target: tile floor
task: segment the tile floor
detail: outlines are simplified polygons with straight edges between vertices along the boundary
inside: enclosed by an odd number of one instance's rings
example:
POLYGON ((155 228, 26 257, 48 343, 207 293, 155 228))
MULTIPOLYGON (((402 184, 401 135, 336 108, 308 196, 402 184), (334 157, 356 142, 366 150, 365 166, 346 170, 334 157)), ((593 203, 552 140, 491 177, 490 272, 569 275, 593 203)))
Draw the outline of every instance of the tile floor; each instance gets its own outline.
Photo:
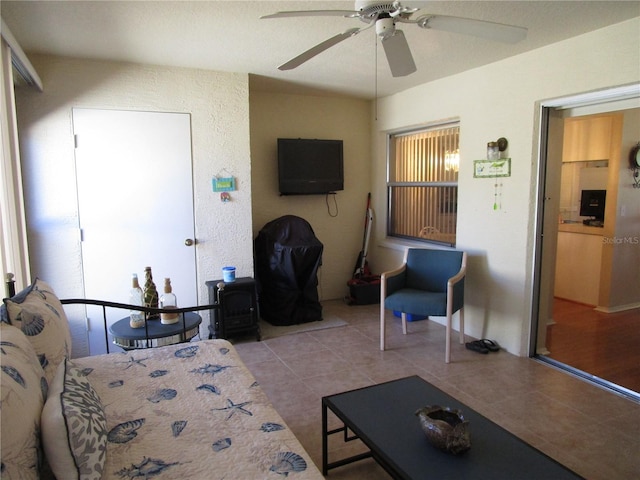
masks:
MULTIPOLYGON (((261 385, 278 411, 309 453, 317 466, 321 469, 321 397, 328 395, 416 374, 448 393, 586 478, 607 480, 640 478, 640 404, 606 391, 532 359, 517 357, 504 351, 482 355, 468 350, 456 342, 452 343, 452 364, 444 364, 444 327, 431 321, 411 322, 408 336, 402 336, 400 322, 389 311, 387 325, 388 351, 379 351, 379 334, 378 305, 349 306, 339 301, 324 302, 324 308, 347 321, 348 326, 283 336, 258 342, 248 339, 235 342, 240 355, 261 385)), ((329 479, 389 479, 387 475, 373 460, 370 459, 329 471, 329 479)), ((330 441, 330 461, 361 449, 357 441, 344 446, 340 437, 330 441)), ((334 416, 330 428, 340 425, 334 416)))

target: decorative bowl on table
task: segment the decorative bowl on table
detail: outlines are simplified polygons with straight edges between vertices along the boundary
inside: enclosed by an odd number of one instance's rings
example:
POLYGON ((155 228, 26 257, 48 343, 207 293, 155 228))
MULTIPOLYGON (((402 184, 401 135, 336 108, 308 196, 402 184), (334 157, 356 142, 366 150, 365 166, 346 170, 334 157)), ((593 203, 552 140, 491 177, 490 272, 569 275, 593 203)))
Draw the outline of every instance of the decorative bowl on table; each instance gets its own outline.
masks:
POLYGON ((460 410, 435 405, 422 407, 414 413, 419 419, 421 427, 430 443, 437 448, 453 454, 459 454, 464 452, 469 449, 471 444, 468 428, 469 422, 465 420, 460 410))

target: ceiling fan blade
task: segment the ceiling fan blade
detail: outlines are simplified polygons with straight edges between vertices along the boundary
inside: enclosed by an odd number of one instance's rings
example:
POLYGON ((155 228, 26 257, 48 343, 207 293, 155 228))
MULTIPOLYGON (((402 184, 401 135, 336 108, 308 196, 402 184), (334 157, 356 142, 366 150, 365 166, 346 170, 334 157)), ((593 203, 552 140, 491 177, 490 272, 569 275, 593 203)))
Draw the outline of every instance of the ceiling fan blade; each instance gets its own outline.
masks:
POLYGON ((527 28, 473 19, 451 16, 429 15, 417 19, 418 25, 423 28, 429 28, 479 37, 485 38, 506 43, 515 43, 524 39, 527 34, 527 28))
POLYGON ((290 70, 299 66, 319 54, 333 46, 359 33, 363 29, 353 28, 328 39, 313 47, 278 67, 279 70, 290 70))
POLYGON ((278 18, 300 17, 307 16, 333 16, 354 17, 358 17, 358 12, 354 11, 344 10, 312 10, 308 11, 287 11, 277 12, 273 14, 267 15, 260 17, 261 19, 278 18))
POLYGON ((382 43, 393 77, 397 77, 409 75, 417 70, 409 47, 405 37, 402 31, 396 29, 393 34, 381 39, 382 43))

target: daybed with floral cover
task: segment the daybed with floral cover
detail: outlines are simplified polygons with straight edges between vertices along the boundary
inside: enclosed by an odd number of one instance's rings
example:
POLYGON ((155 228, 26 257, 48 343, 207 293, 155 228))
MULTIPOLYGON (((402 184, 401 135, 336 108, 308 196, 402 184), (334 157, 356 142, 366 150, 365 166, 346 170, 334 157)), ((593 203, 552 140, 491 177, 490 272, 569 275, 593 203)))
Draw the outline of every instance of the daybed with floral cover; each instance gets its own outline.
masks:
POLYGON ((66 315, 52 288, 38 279, 32 286, 10 299, 5 299, 2 308, 0 362, 2 371, 1 398, 1 479, 49 478, 53 475, 59 480, 82 479, 265 479, 271 478, 316 479, 323 478, 305 450, 275 410, 230 343, 224 340, 210 340, 81 358, 71 359, 71 341, 66 315))

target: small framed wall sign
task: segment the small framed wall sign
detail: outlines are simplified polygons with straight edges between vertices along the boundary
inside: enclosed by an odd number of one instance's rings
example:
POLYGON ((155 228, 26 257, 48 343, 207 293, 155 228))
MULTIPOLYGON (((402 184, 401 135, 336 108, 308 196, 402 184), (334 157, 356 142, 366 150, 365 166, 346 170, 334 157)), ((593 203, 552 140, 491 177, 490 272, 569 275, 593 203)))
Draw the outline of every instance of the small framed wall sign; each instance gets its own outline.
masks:
POLYGON ((474 178, 484 178, 507 177, 511 176, 511 158, 503 158, 505 159, 491 160, 474 160, 474 178))
POLYGON ((225 178, 217 177, 213 177, 212 184, 214 192, 227 192, 236 190, 236 182, 235 177, 223 177, 225 178))

